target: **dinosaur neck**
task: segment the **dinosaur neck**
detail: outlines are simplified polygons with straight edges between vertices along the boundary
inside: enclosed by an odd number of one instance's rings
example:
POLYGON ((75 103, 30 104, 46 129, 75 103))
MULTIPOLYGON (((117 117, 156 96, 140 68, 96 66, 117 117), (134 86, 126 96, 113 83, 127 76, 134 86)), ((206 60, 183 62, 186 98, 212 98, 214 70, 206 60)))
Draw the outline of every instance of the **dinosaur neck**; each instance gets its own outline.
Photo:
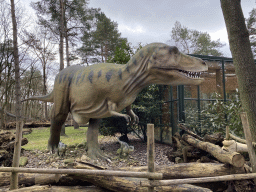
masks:
POLYGON ((149 47, 146 48, 148 49, 142 49, 136 53, 132 59, 125 65, 122 72, 123 72, 124 76, 123 80, 124 80, 123 92, 127 95, 132 95, 136 96, 143 88, 151 84, 152 80, 148 72, 148 63, 151 62, 150 59, 152 55, 153 52, 153 48, 149 47))

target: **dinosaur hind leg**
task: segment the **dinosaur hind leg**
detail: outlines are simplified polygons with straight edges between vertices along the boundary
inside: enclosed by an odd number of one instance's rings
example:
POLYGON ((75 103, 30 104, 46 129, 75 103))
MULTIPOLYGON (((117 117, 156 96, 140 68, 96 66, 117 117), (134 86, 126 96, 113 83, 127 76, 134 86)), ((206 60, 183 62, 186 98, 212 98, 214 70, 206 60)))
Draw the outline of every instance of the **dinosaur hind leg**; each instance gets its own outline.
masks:
POLYGON ((60 139, 60 134, 63 123, 64 124, 67 117, 68 113, 62 112, 64 111, 56 113, 55 111, 55 107, 54 105, 51 114, 51 122, 50 137, 48 141, 48 147, 50 150, 54 150, 58 148, 58 146, 60 139))
POLYGON ((89 126, 87 132, 87 147, 88 151, 87 152, 89 157, 93 159, 97 159, 98 158, 103 159, 109 161, 110 161, 108 157, 105 155, 104 154, 101 150, 98 143, 98 132, 101 120, 102 119, 90 119, 89 122, 89 126))

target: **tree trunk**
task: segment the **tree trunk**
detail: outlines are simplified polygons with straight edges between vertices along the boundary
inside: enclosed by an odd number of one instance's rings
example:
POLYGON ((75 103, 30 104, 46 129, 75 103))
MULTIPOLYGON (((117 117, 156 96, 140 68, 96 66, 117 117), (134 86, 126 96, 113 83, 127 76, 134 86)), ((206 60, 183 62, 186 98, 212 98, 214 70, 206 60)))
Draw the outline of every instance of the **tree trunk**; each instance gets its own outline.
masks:
POLYGON ((60 62, 60 72, 63 68, 64 70, 64 63, 63 48, 63 42, 64 26, 64 13, 63 0, 59 0, 60 4, 60 42, 59 46, 60 62))
MULTIPOLYGON (((45 57, 45 53, 43 56, 43 95, 46 95, 47 91, 46 82, 47 78, 46 80, 46 63, 44 55, 45 57)), ((48 119, 47 106, 47 102, 44 102, 44 108, 43 106, 44 110, 44 118, 47 119, 48 119)))
MULTIPOLYGON (((64 17, 65 31, 65 35, 66 49, 66 57, 67 67, 71 66, 70 65, 69 58, 69 46, 68 35, 67 20, 65 16, 65 12, 63 11, 64 16, 62 17, 64 17)), ((66 0, 64 0, 64 6, 66 6, 66 0)), ((65 10, 66 10, 66 8, 62 8, 65 10)))
MULTIPOLYGON (((45 71, 45 67, 44 65, 43 74, 43 82, 44 80, 43 84, 44 82, 43 89, 43 95, 46 95, 47 91, 46 84, 46 76, 45 71)), ((44 108, 43 112, 44 110, 44 118, 47 119, 48 119, 47 104, 47 102, 44 102, 43 110, 44 108)))
POLYGON ((5 119, 4 114, 4 109, 3 109, 1 110, 0 111, 0 130, 3 129, 4 129, 4 124, 5 126, 4 119, 5 119))
POLYGON ((255 80, 256 69, 250 44, 249 35, 247 28, 246 28, 244 16, 241 7, 241 0, 221 0, 221 5, 228 34, 230 47, 236 72, 241 100, 244 110, 247 114, 250 127, 254 143, 256 140, 256 101, 255 103, 256 97, 256 78, 255 80))
MULTIPOLYGON (((60 13, 61 11, 60 20, 60 46, 59 50, 60 58, 60 72, 63 68, 64 70, 64 63, 63 48, 63 42, 64 26, 64 9, 63 0, 59 0, 60 4, 60 13)), ((67 135, 65 133, 65 125, 66 124, 62 125, 61 131, 61 135, 63 136, 67 135)))
MULTIPOLYGON (((15 68, 15 98, 16 102, 15 106, 16 122, 17 122, 16 131, 15 146, 13 158, 13 167, 17 167, 19 166, 19 162, 21 149, 22 129, 21 114, 21 98, 20 81, 20 77, 19 58, 18 50, 17 35, 17 26, 15 12, 15 7, 14 0, 11 0, 11 10, 13 29, 13 46, 14 50, 13 52, 15 68)), ((18 173, 13 173, 12 172, 10 189, 14 189, 18 188, 18 173)))

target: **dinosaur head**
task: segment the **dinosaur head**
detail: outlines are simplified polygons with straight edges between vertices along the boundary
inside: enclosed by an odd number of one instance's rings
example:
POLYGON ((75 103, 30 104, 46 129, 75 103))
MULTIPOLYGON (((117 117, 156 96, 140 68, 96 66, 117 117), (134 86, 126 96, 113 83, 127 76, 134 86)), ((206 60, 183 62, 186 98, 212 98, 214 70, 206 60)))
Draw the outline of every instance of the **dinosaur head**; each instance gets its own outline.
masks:
POLYGON ((158 44, 151 44, 151 46, 155 47, 151 57, 148 64, 148 70, 152 79, 156 84, 175 85, 185 85, 187 84, 198 85, 204 81, 204 79, 199 77, 201 73, 208 70, 208 67, 204 61, 198 58, 190 56, 180 53, 177 47, 173 46, 169 46, 165 44, 161 44, 157 43, 158 44))

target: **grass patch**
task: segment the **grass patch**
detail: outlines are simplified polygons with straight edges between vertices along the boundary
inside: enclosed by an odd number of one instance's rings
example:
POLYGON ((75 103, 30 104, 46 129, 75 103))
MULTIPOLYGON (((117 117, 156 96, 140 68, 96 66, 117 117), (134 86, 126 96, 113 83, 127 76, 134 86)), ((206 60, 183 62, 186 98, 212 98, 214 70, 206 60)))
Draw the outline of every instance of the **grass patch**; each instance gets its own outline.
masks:
MULTIPOLYGON (((28 139, 28 144, 22 147, 27 150, 36 150, 34 149, 41 150, 45 150, 47 149, 48 141, 50 134, 50 128, 34 128, 31 134, 27 135, 23 135, 28 139)), ((68 145, 83 143, 86 141, 86 137, 87 127, 81 127, 78 129, 74 129, 74 127, 66 127, 65 132, 67 136, 61 136, 60 140, 64 143, 68 145)))

